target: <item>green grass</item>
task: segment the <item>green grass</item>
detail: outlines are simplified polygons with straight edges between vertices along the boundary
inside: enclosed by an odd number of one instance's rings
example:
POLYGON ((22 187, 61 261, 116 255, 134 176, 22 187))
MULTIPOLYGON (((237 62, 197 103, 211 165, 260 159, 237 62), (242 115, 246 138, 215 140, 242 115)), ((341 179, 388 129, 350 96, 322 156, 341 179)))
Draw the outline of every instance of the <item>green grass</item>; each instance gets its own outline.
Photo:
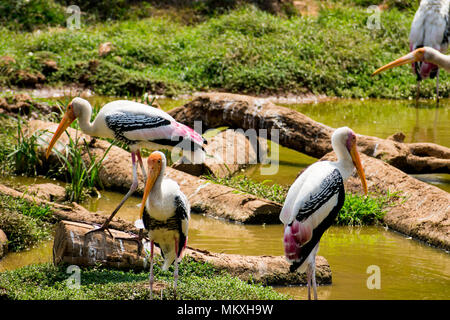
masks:
MULTIPOLYGON (((335 225, 348 225, 352 226, 359 225, 371 225, 381 223, 387 208, 402 198, 399 193, 388 193, 384 195, 381 194, 365 196, 347 192, 344 204, 338 215, 335 225)), ((282 204, 284 203, 289 187, 276 184, 268 184, 270 181, 257 182, 243 175, 236 176, 228 178, 217 178, 211 175, 207 175, 203 178, 215 183, 228 186, 237 189, 237 192, 242 192, 247 193, 282 204)))
POLYGON ((15 198, 4 194, 0 194, 0 228, 6 233, 8 240, 8 247, 9 251, 20 251, 31 247, 37 244, 41 241, 50 239, 52 235, 52 224, 54 221, 51 210, 48 206, 44 206, 29 202, 21 198, 15 198))
MULTIPOLYGON (((88 299, 141 300, 149 299, 148 278, 148 272, 119 271, 95 268, 81 268, 80 279, 80 289, 68 288, 67 283, 70 274, 66 273, 66 266, 54 266, 50 264, 41 264, 28 266, 12 271, 0 272, 0 298, 18 300, 40 299, 44 300, 53 299, 88 299)), ((185 257, 179 267, 179 279, 177 291, 177 299, 285 299, 289 297, 276 292, 270 287, 246 283, 217 270, 211 264, 194 262, 191 258, 185 257)), ((167 289, 163 291, 162 299, 173 299, 173 266, 167 271, 163 272, 160 268, 161 260, 154 267, 155 281, 166 281, 169 285, 167 289)), ((160 299, 161 295, 155 295, 154 299, 160 299)))
MULTIPOLYGON (((382 29, 373 31, 366 26, 369 14, 363 6, 337 6, 322 9, 317 17, 310 16, 285 18, 267 13, 250 6, 212 15, 202 23, 186 25, 164 16, 103 23, 83 24, 81 30, 45 29, 40 33, 17 32, 5 29, 0 33, 0 55, 12 55, 16 60, 13 69, 45 74, 47 84, 76 83, 90 86, 99 94, 136 96, 148 91, 170 95, 197 90, 221 90, 243 93, 309 92, 341 97, 371 97, 404 98, 414 96, 415 78, 408 67, 398 68, 373 78, 371 74, 376 68, 408 52, 408 35, 414 11, 393 9, 381 13, 382 29), (40 60, 42 56, 49 56, 57 62, 59 69, 55 72, 46 74, 40 60), (98 57, 98 44, 111 40, 115 49, 105 57, 98 57)), ((422 83, 422 96, 431 98, 434 94, 434 80, 422 83)), ((17 83, 14 72, 0 76, 0 84, 17 83)), ((449 96, 449 82, 443 72, 441 93, 445 97, 449 96)))

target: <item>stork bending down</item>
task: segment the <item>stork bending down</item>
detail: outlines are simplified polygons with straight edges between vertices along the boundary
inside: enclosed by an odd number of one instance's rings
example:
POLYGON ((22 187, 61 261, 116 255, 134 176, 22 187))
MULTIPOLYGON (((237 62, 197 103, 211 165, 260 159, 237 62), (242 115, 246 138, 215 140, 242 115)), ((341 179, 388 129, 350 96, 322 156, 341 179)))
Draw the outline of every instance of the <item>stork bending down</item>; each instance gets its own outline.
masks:
POLYGON ((156 151, 151 154, 148 159, 148 178, 145 187, 140 211, 140 215, 143 225, 148 232, 151 246, 150 251, 150 294, 152 299, 153 281, 153 267, 154 245, 158 246, 164 259, 163 270, 167 270, 175 260, 174 283, 175 297, 178 277, 178 263, 187 242, 188 229, 188 225, 190 217, 190 206, 186 197, 181 191, 178 184, 174 181, 164 177, 164 173, 166 165, 166 159, 163 153, 156 151))
POLYGON ((308 299, 312 298, 309 291, 312 285, 314 292, 314 298, 317 299, 317 295, 315 275, 315 258, 322 235, 332 224, 341 208, 345 199, 344 181, 350 177, 355 167, 361 179, 364 192, 367 195, 367 186, 364 173, 356 147, 356 135, 351 129, 344 127, 335 130, 332 136, 332 146, 338 158, 337 162, 324 161, 316 162, 305 170, 296 180, 290 188, 280 215, 280 219, 284 225, 284 246, 286 258, 292 263, 290 269, 292 273, 299 268, 301 272, 307 272, 308 299))
POLYGON ((204 161, 205 155, 203 144, 207 142, 202 136, 190 128, 178 122, 165 112, 159 109, 140 103, 124 100, 113 101, 105 105, 100 111, 93 122, 90 122, 92 108, 88 101, 77 97, 71 101, 46 151, 47 159, 55 143, 69 125, 78 118, 80 127, 83 132, 91 136, 116 139, 128 145, 131 152, 133 180, 130 189, 119 204, 100 228, 89 231, 90 232, 105 230, 114 216, 124 203, 134 192, 138 185, 136 157, 146 181, 146 174, 140 154, 140 148, 145 147, 153 149, 165 148, 170 149, 175 147, 183 150, 183 154, 193 162, 200 163, 204 161))

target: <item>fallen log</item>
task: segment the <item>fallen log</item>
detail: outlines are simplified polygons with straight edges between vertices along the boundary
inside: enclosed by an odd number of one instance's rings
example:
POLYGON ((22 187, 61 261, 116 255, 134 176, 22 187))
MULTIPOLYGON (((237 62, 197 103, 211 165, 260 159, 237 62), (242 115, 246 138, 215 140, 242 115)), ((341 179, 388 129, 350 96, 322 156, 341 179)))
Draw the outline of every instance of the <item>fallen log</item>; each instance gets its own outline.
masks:
POLYGON ((259 141, 256 136, 250 137, 245 136, 242 132, 229 129, 221 132, 209 139, 205 149, 207 156, 204 163, 200 164, 191 164, 178 161, 170 167, 190 174, 196 176, 210 174, 216 177, 224 178, 230 176, 244 168, 250 164, 256 164, 260 162, 260 155, 265 155, 265 145, 264 141, 259 141))
MULTIPOLYGON (((331 143, 331 136, 334 129, 330 127, 315 121, 304 115, 294 110, 276 105, 266 100, 248 96, 224 93, 206 93, 198 96, 192 101, 183 106, 174 109, 169 112, 176 120, 192 127, 195 121, 202 121, 203 129, 225 126, 232 128, 254 129, 258 131, 265 129, 268 139, 272 138, 272 130, 276 129, 279 134, 279 144, 319 159, 332 150, 331 143)), ((450 173, 450 149, 431 143, 404 143, 390 139, 384 139, 362 135, 358 135, 358 148, 362 153, 384 161, 407 173, 450 173)))
MULTIPOLYGON (((85 233, 93 228, 87 224, 65 221, 61 221, 57 227, 53 250, 53 260, 55 264, 65 263, 80 266, 102 266, 115 269, 126 269, 143 270, 146 266, 143 253, 140 257, 137 253, 138 247, 137 242, 132 240, 130 234, 115 230, 110 230, 115 238, 110 237, 105 233, 89 234, 86 239, 85 233), (125 239, 116 239, 120 237, 125 239)), ((297 272, 293 273, 289 272, 289 264, 282 256, 253 256, 231 255, 187 248, 185 254, 195 261, 204 263, 208 262, 220 270, 224 270, 234 276, 238 277, 244 281, 252 281, 267 285, 306 284, 306 274, 297 272)), ((317 280, 319 284, 331 284, 331 270, 324 257, 316 257, 317 271, 317 280)), ((156 247, 155 254, 159 255, 160 251, 156 247)))
MULTIPOLYGON (((237 192, 235 189, 221 185, 215 184, 169 167, 166 170, 166 176, 178 182, 181 189, 189 199, 193 212, 203 213, 208 215, 244 223, 279 223, 278 217, 281 210, 281 205, 269 200, 261 199, 251 195, 237 192)), ((128 191, 132 182, 132 175, 130 161, 130 153, 116 146, 112 146, 102 164, 99 174, 99 178, 106 189, 124 192, 128 191)), ((29 121, 28 130, 32 133, 42 129, 50 131, 41 135, 42 145, 38 150, 42 158, 48 142, 56 128, 57 124, 37 120, 29 121)), ((111 144, 103 140, 93 139, 78 132, 78 136, 86 140, 90 147, 90 153, 99 159, 111 144)), ((144 184, 141 172, 138 170, 139 185, 136 194, 142 194, 144 184)), ((68 139, 64 134, 55 147, 61 151, 68 139)), ((60 162, 53 153, 47 161, 56 165, 60 162)), ((69 134, 75 137, 75 130, 68 128, 69 134)), ((88 161, 89 155, 85 153, 84 158, 88 161)))
MULTIPOLYGON (((450 193, 431 185, 416 179, 380 160, 362 154, 361 159, 367 180, 369 192, 382 195, 398 193, 401 198, 388 208, 383 220, 390 228, 397 231, 429 244, 446 250, 450 250, 450 193)), ((346 191, 354 193, 361 193, 361 183, 358 176, 353 176, 349 178, 345 184, 346 191)), ((332 151, 320 160, 336 160, 336 155, 332 151)))

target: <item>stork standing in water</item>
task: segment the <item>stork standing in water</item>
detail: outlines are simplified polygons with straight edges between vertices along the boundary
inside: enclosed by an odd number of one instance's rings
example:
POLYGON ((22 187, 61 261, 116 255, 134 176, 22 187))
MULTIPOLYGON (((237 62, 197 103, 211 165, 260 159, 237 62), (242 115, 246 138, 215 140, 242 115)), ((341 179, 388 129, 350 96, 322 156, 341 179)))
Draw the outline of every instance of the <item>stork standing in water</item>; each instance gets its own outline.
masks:
MULTIPOLYGON (((441 52, 445 52, 448 46, 449 26, 449 18, 450 0, 422 0, 413 20, 411 27, 409 39, 410 45, 410 52, 425 46, 430 47, 441 52)), ((416 101, 418 100, 420 88, 420 81, 428 77, 432 78, 436 77, 436 101, 439 102, 439 66, 429 61, 417 61, 411 64, 414 72, 417 76, 417 90, 416 101)))
POLYGON ((78 118, 80 128, 86 134, 97 137, 116 139, 128 145, 131 152, 133 181, 129 191, 101 227, 87 233, 105 230, 114 216, 124 203, 134 192, 138 185, 136 156, 145 180, 146 174, 140 153, 140 147, 155 149, 165 148, 170 149, 175 147, 183 149, 185 155, 195 162, 203 162, 205 157, 203 146, 206 141, 202 136, 190 128, 178 122, 164 111, 144 104, 125 100, 119 100, 108 103, 100 110, 94 121, 90 122, 92 108, 88 101, 77 97, 71 101, 46 151, 47 159, 56 142, 69 125, 78 118))
POLYGON ((286 257, 291 264, 290 271, 293 272, 298 269, 307 273, 308 299, 311 299, 311 285, 314 291, 314 299, 317 299, 315 272, 315 258, 321 237, 334 221, 344 202, 345 198, 344 181, 350 177, 355 167, 360 177, 365 195, 367 192, 367 185, 364 173, 356 146, 356 134, 346 126, 335 130, 332 136, 332 147, 338 158, 338 162, 323 161, 317 162, 306 169, 296 180, 290 188, 280 215, 280 219, 285 226, 283 243, 286 257))
MULTIPOLYGON (((167 270, 175 260, 174 281, 175 297, 178 277, 178 263, 187 242, 188 230, 188 225, 190 217, 190 206, 186 197, 181 191, 178 184, 174 181, 164 177, 164 173, 166 166, 166 159, 163 153, 156 151, 151 154, 148 159, 148 177, 145 187, 140 212, 140 219, 142 220, 143 226, 148 232, 148 236, 150 240, 150 293, 152 299, 153 281, 153 267, 154 245, 158 246, 164 259, 163 270, 167 270)), ((141 228, 141 221, 137 220, 136 227, 141 228)))

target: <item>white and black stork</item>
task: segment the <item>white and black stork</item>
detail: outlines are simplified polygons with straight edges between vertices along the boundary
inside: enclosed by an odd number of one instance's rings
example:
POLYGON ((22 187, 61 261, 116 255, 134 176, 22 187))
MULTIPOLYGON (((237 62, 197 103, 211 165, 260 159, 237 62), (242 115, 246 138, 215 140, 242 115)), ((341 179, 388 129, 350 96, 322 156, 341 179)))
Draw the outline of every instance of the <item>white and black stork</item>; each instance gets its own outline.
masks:
MULTIPOLYGON (((154 245, 158 246, 164 259, 163 270, 167 270, 175 260, 174 281, 174 290, 176 298, 176 292, 178 276, 178 263, 181 258, 181 255, 187 244, 188 231, 188 227, 190 216, 190 206, 186 197, 182 192, 176 182, 163 176, 166 166, 166 159, 164 154, 158 151, 154 151, 148 158, 148 176, 145 187, 140 212, 140 219, 142 220, 143 226, 148 232, 148 237, 150 241, 150 294, 152 299, 153 283, 153 267, 154 245)), ((138 219, 135 226, 142 227, 141 223, 138 219)))
POLYGON ((314 292, 314 298, 317 299, 317 294, 315 274, 315 257, 319 246, 319 242, 323 234, 333 223, 345 200, 344 181, 350 177, 356 168, 362 182, 364 193, 367 194, 367 185, 364 173, 356 146, 356 135, 349 127, 343 127, 335 130, 332 136, 332 146, 338 158, 337 162, 325 161, 317 162, 308 167, 296 180, 289 189, 284 205, 280 214, 280 219, 284 225, 284 237, 283 241, 286 258, 291 264, 290 270, 293 272, 300 268, 301 272, 307 272, 308 299, 311 298, 310 289, 312 285, 314 292))
POLYGON ((131 187, 120 203, 101 227, 90 231, 88 233, 107 229, 110 222, 126 200, 133 194, 138 185, 136 156, 145 180, 146 174, 139 149, 145 147, 155 150, 163 148, 170 149, 177 148, 182 149, 185 156, 195 163, 203 162, 205 157, 203 145, 207 142, 201 135, 189 127, 178 122, 166 112, 151 106, 127 100, 119 100, 108 103, 102 107, 94 121, 90 122, 93 109, 87 100, 77 97, 72 100, 69 104, 61 121, 46 151, 47 159, 56 142, 69 125, 78 118, 80 128, 86 134, 97 137, 116 139, 128 145, 131 152, 133 180, 131 187))
MULTIPOLYGON (((410 51, 414 51, 419 48, 424 47, 431 47, 440 52, 445 53, 448 47, 449 25, 449 18, 450 0, 421 0, 420 5, 414 16, 412 23, 409 37, 410 51)), ((419 98, 420 81, 428 77, 432 79, 436 77, 436 100, 439 101, 439 66, 429 61, 418 61, 412 63, 413 71, 417 76, 417 91, 416 100, 419 98)))

